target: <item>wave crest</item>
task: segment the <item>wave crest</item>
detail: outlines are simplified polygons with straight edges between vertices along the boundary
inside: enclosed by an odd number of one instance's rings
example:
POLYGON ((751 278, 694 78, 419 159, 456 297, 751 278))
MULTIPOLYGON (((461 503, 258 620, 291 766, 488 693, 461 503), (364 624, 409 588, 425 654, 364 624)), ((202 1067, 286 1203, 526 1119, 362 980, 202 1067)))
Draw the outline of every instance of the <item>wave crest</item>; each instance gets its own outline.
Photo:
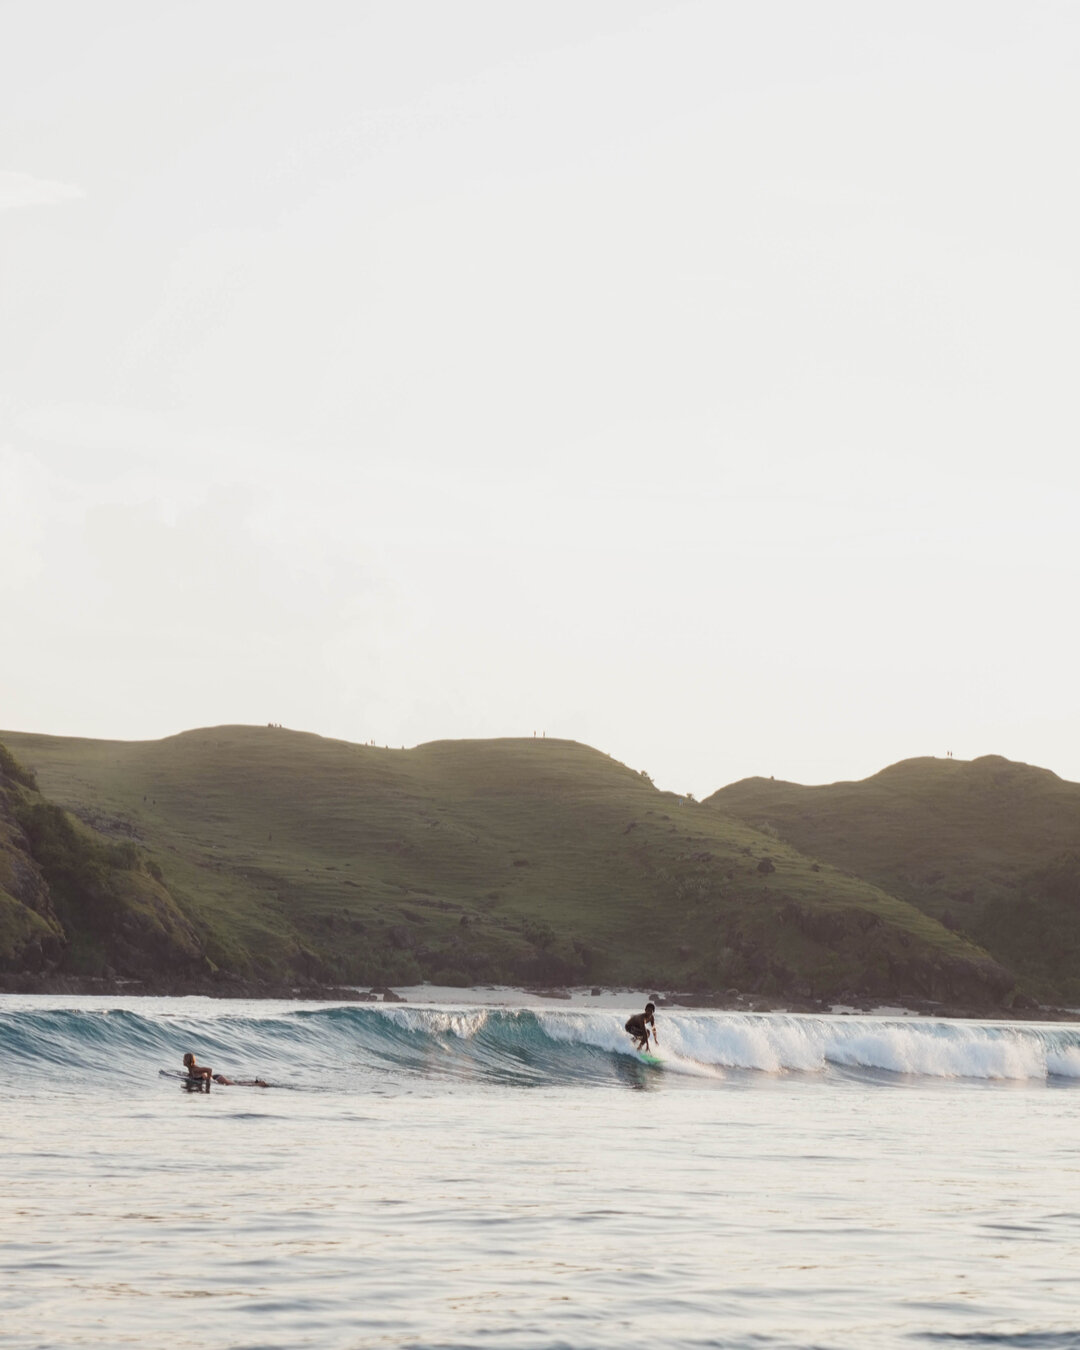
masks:
MULTIPOLYGON (((624 1013, 578 1009, 440 1007, 394 1004, 341 1005, 285 1011, 263 1004, 213 1014, 155 1010, 0 1010, 0 1053, 21 1072, 92 1071, 122 1063, 127 1070, 173 1064, 189 1049, 226 1070, 340 1083, 359 1072, 535 1085, 571 1081, 605 1081, 642 1067, 623 1028, 624 1013)), ((672 1010, 659 1014, 658 1056, 667 1072, 719 1078, 734 1073, 894 1076, 992 1081, 1080 1080, 1080 1027, 672 1010)))

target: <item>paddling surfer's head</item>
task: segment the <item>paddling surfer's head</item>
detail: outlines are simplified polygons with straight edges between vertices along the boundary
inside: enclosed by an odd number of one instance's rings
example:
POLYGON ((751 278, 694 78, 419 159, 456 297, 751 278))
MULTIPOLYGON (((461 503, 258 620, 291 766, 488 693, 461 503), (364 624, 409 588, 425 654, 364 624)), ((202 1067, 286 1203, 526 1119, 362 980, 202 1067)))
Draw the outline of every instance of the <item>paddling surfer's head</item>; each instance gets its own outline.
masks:
POLYGON ((654 1013, 655 1009, 655 1004, 652 1002, 647 1002, 645 1009, 645 1013, 650 1014, 654 1013))

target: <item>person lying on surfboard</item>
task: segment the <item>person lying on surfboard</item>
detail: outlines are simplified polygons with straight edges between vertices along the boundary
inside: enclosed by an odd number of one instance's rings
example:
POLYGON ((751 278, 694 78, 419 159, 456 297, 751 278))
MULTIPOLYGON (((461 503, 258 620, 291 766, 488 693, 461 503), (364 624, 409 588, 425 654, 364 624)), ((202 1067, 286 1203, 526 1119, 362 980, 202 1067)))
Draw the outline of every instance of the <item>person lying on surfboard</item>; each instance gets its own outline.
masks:
POLYGON ((625 1030, 635 1039, 635 1048, 640 1052, 647 1052, 650 1048, 650 1036, 648 1024, 652 1025, 652 1036, 658 1045, 658 1039, 654 1016, 655 1006, 653 1002, 648 1002, 643 1013, 633 1015, 625 1024, 625 1030))
POLYGON ((189 1052, 183 1056, 183 1063, 189 1079, 194 1080, 201 1080, 208 1083, 214 1076, 211 1068, 198 1065, 193 1054, 189 1052))
POLYGON ((239 1080, 232 1080, 219 1073, 215 1073, 208 1067, 198 1065, 193 1054, 187 1052, 182 1059, 189 1078, 193 1080, 211 1081, 220 1085, 231 1085, 268 1087, 267 1083, 262 1079, 239 1080))

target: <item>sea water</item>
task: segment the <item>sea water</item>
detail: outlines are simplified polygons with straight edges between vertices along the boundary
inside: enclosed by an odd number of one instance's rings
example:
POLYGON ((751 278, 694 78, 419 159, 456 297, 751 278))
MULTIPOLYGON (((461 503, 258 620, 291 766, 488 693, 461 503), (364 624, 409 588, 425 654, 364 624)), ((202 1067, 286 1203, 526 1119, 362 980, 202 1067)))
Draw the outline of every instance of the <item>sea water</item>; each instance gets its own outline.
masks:
POLYGON ((0 1345, 28 1347, 403 1347, 608 1348, 1013 1346, 1080 1347, 1080 1028, 1073 1026, 660 1010, 659 1067, 639 1062, 622 1030, 626 1009, 376 1005, 325 1006, 154 999, 53 999, 1 997, 0 1345), (192 1092, 158 1070, 178 1070, 186 1050, 220 1073, 263 1077, 273 1086, 192 1092))

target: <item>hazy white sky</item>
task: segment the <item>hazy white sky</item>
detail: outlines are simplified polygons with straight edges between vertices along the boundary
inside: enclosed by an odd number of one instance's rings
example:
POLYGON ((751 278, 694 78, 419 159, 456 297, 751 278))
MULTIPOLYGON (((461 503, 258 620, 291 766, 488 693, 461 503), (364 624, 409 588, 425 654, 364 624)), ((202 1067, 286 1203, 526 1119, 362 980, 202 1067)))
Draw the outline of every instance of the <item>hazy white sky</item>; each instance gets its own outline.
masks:
POLYGON ((0 3, 0 726, 63 734, 146 739, 209 723, 266 721, 380 745, 543 731, 592 743, 673 789, 701 794, 754 772, 814 783, 863 776, 907 755, 1005 753, 1080 781, 1080 704, 1076 693, 1080 437, 1079 6, 1074 3, 595 0, 338 0, 5 0, 0 3))

